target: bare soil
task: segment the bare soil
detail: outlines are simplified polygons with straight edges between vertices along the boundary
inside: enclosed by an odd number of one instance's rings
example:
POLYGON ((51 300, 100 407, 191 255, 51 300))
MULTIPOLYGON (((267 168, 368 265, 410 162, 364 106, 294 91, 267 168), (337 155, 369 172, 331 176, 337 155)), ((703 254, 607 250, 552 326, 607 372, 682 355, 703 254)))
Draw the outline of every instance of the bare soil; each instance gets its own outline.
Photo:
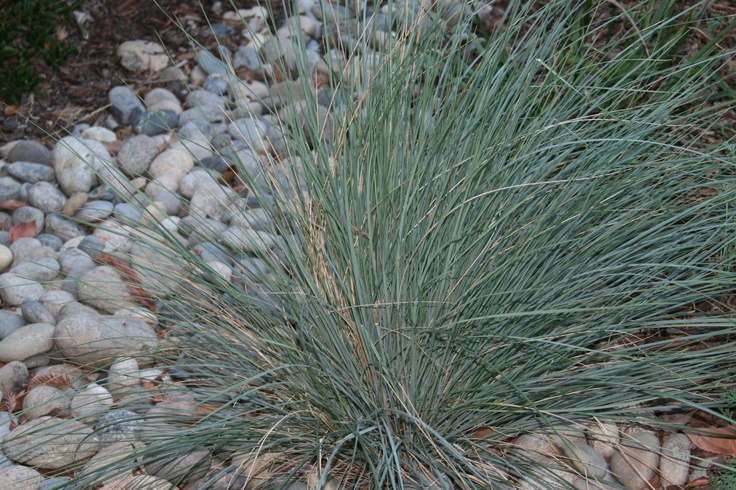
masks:
MULTIPOLYGON (((33 139, 50 144, 77 123, 101 124, 108 115, 108 93, 112 87, 123 84, 144 92, 156 86, 165 86, 151 74, 127 72, 120 64, 115 50, 124 41, 139 39, 163 43, 176 64, 194 55, 193 42, 210 49, 216 46, 216 41, 206 21, 217 22, 221 16, 218 9, 212 10, 215 2, 208 0, 86 0, 84 4, 85 21, 75 28, 58 27, 57 37, 64 38, 77 47, 77 54, 69 57, 57 72, 39 61, 38 70, 42 79, 36 94, 26 94, 19 106, 9 106, 0 100, 0 144, 17 139, 33 139)), ((247 8, 255 4, 253 0, 223 0, 222 11, 232 10, 232 4, 239 8, 247 8)))

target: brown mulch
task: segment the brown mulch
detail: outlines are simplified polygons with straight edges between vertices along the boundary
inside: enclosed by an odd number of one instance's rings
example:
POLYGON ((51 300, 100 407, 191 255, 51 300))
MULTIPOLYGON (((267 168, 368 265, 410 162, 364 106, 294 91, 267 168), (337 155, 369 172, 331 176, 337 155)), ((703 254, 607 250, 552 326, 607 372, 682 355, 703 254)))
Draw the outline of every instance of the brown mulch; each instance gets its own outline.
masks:
MULTIPOLYGON (((0 144, 17 139, 35 139, 49 145, 73 126, 80 123, 101 124, 108 115, 108 93, 113 86, 127 84, 138 90, 155 87, 158 83, 148 74, 133 74, 121 67, 115 51, 123 41, 139 39, 163 43, 176 62, 192 56, 193 50, 188 34, 198 43, 211 50, 217 43, 208 26, 205 16, 212 22, 218 21, 221 15, 213 12, 213 0, 86 0, 83 7, 88 19, 79 27, 56 32, 78 48, 78 54, 69 57, 57 72, 44 65, 38 66, 42 81, 37 88, 42 94, 26 94, 19 106, 9 106, 0 100, 0 144), (179 24, 186 26, 187 34, 180 28, 179 24)), ((256 0, 222 0, 222 12, 232 10, 232 4, 239 8, 249 8, 256 0)))

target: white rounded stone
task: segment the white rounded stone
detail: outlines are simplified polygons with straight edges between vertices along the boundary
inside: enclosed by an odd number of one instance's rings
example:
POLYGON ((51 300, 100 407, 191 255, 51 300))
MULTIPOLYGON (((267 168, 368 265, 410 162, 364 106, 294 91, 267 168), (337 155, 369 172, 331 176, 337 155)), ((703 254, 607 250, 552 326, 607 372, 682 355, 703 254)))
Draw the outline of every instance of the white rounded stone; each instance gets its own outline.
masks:
POLYGON ((101 142, 113 142, 117 140, 117 137, 114 132, 106 128, 98 126, 93 126, 86 129, 81 133, 81 137, 85 139, 94 140, 101 142))
POLYGON ((117 54, 121 59, 121 64, 130 71, 135 72, 146 70, 157 72, 162 70, 168 66, 169 62, 169 57, 165 52, 161 45, 153 42, 141 40, 124 41, 117 49, 117 54))
POLYGON ((191 154, 185 150, 181 149, 169 149, 156 156, 152 162, 148 171, 153 178, 158 178, 165 174, 175 176, 179 180, 191 170, 194 166, 194 160, 191 154))
POLYGON ((105 411, 109 409, 113 404, 113 398, 110 392, 105 388, 95 383, 89 383, 87 387, 72 398, 71 405, 71 413, 81 422, 89 424, 95 422, 101 418, 105 411))
POLYGON ((663 442, 659 469, 663 488, 670 486, 683 487, 688 480, 688 476, 690 468, 691 452, 691 442, 687 435, 680 433, 676 433, 668 436, 663 442))
POLYGON ((586 429, 586 433, 588 444, 605 458, 609 458, 615 453, 619 443, 619 430, 617 425, 614 421, 600 420, 595 420, 588 425, 586 429))
POLYGON ((122 358, 113 363, 108 370, 108 377, 107 388, 113 396, 120 398, 134 391, 140 386, 139 367, 137 361, 133 358, 122 358))
POLYGON ((0 245, 0 272, 4 272, 11 264, 13 260, 13 255, 11 251, 8 247, 4 245, 0 245))

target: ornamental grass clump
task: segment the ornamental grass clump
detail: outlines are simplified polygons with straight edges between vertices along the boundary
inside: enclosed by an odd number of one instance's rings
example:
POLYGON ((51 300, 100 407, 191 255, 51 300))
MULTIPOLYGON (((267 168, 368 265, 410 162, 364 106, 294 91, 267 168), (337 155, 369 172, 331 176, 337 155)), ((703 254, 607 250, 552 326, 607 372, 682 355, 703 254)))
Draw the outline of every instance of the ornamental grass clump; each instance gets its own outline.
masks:
MULTIPOLYGON (((300 36, 294 36, 296 65, 273 67, 300 79, 304 100, 295 92, 279 93, 279 139, 269 134, 268 165, 256 172, 242 161, 238 169, 251 205, 263 209, 258 226, 277 238, 274 244, 258 232, 244 236, 213 230, 223 253, 261 269, 235 266, 232 278, 201 258, 168 227, 140 230, 140 245, 168 258, 149 262, 150 271, 167 278, 142 285, 159 301, 160 322, 169 329, 160 358, 174 382, 166 388, 195 396, 197 411, 182 415, 176 431, 147 431, 139 459, 114 463, 116 472, 153 464, 204 449, 224 462, 206 481, 231 481, 234 488, 282 488, 298 480, 319 488, 507 488, 535 484, 543 488, 570 488, 564 477, 534 455, 515 449, 513 439, 524 433, 557 432, 600 419, 628 425, 645 424, 661 412, 698 409, 734 422, 717 410, 722 391, 733 382, 734 321, 727 315, 705 314, 703 304, 719 304, 733 288, 734 273, 717 262, 733 246, 734 164, 699 139, 716 122, 725 102, 713 91, 720 67, 732 54, 719 51, 717 38, 690 56, 681 50, 707 3, 664 11, 644 1, 624 8, 616 2, 551 0, 533 8, 529 2, 510 2, 502 19, 490 24, 471 3, 448 24, 450 6, 389 2, 383 10, 394 34, 386 36, 372 22, 346 23, 327 39, 322 55, 339 49, 347 58, 319 75, 328 104, 314 96, 312 70, 300 36)), ((102 471, 82 476, 84 486, 105 480, 102 471)), ((206 213, 188 212, 206 234, 206 213)))

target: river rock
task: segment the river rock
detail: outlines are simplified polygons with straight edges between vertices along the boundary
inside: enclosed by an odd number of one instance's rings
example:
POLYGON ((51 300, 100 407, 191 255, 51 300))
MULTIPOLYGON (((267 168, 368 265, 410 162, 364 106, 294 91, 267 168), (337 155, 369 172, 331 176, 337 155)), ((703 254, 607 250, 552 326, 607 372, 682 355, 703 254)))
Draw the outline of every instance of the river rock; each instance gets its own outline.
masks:
POLYGON ((22 161, 30 162, 47 165, 48 166, 52 165, 52 156, 50 151, 45 146, 38 142, 31 140, 22 140, 13 146, 6 159, 6 161, 10 163, 22 161))
POLYGON ((54 344, 53 336, 55 329, 54 325, 43 323, 36 323, 23 326, 6 337, 0 343, 0 362, 21 361, 30 357, 50 351, 54 344))
POLYGON ((623 436, 619 450, 611 458, 610 466, 612 473, 619 482, 631 490, 642 490, 648 487, 649 481, 654 475, 660 459, 659 448, 659 440, 656 434, 650 430, 636 429, 623 436))
POLYGON ((146 414, 150 419, 162 421, 173 425, 188 426, 196 422, 201 418, 201 414, 197 412, 197 406, 195 402, 191 400, 182 400, 178 401, 165 401, 157 404, 148 410, 146 414))
POLYGON ((78 487, 74 484, 69 483, 71 479, 63 477, 51 477, 43 481, 39 486, 37 490, 77 490, 78 487))
POLYGON ((60 250, 64 244, 62 240, 54 235, 46 233, 42 233, 36 236, 36 237, 43 246, 51 249, 56 252, 60 250))
POLYGON ((139 375, 140 371, 137 361, 133 358, 117 359, 108 369, 107 388, 116 398, 122 397, 134 391, 140 386, 141 379, 139 375))
POLYGON ((0 469, 0 488, 16 490, 38 490, 44 479, 40 473, 34 469, 19 465, 11 465, 0 469))
MULTIPOLYGON (((49 290, 44 293, 39 300, 41 304, 54 318, 58 318, 61 308, 68 304, 76 301, 75 297, 71 294, 65 291, 59 290, 49 290)), ((51 324, 56 322, 47 322, 51 324)))
POLYGON ((168 149, 154 158, 148 170, 153 178, 157 178, 166 175, 171 175, 176 177, 178 181, 192 169, 194 165, 194 161, 191 154, 183 150, 168 149))
POLYGON ((192 251, 196 253, 203 261, 207 263, 215 261, 221 262, 230 267, 233 265, 233 257, 222 247, 210 242, 202 242, 192 246, 192 251))
POLYGON ((287 69, 289 74, 296 74, 297 62, 298 60, 295 43, 290 39, 283 39, 275 36, 266 40, 260 49, 260 54, 266 63, 274 64, 281 68, 281 65, 287 69))
POLYGON ((95 432, 99 439, 102 446, 106 447, 115 443, 137 441, 143 428, 144 421, 138 414, 130 410, 120 408, 106 412, 97 422, 95 426, 95 432))
MULTIPOLYGON (((171 490, 172 484, 168 480, 158 477, 150 475, 136 475, 126 481, 126 484, 123 490, 171 490)), ((100 490, 109 490, 104 488, 100 490)))
POLYGON ((81 132, 80 137, 84 139, 95 140, 100 142, 104 142, 111 143, 117 141, 117 138, 114 132, 107 128, 99 126, 93 126, 86 129, 81 132))
POLYGON ((150 197, 152 201, 161 201, 157 199, 160 194, 172 195, 176 197, 175 193, 179 184, 180 176, 174 172, 170 174, 164 174, 149 182, 145 189, 146 195, 150 197))
MULTIPOLYGON (((205 477, 209 485, 207 490, 230 490, 238 488, 247 488, 247 484, 248 480, 247 476, 238 474, 240 470, 237 466, 231 465, 224 469, 219 469, 212 471, 205 477)), ((284 490, 309 490, 306 484, 300 482, 291 484, 284 490), (300 484, 304 486, 294 486, 300 484)))
POLYGON ((164 88, 154 88, 145 95, 144 100, 149 109, 158 110, 168 110, 178 114, 182 112, 182 107, 177 97, 171 91, 164 88))
POLYGON ((160 44, 144 40, 132 40, 121 43, 117 49, 117 54, 123 67, 132 72, 148 71, 153 72, 159 72, 168 66, 169 62, 169 57, 162 46, 160 44))
POLYGON ((24 301, 21 305, 21 313, 25 321, 30 324, 43 323, 55 325, 56 321, 55 317, 43 306, 39 298, 39 301, 29 300, 24 301))
POLYGON ((95 316, 101 316, 98 311, 91 307, 75 301, 76 302, 69 303, 65 305, 59 310, 58 319, 61 320, 69 317, 82 315, 95 316))
POLYGON ((621 490, 621 487, 609 473, 605 477, 597 479, 590 477, 578 477, 573 480, 572 484, 575 489, 584 490, 621 490))
POLYGON ((12 251, 8 247, 4 245, 0 245, 0 272, 3 272, 9 267, 13 260, 13 255, 12 251))
POLYGON ((219 240, 224 232, 228 229, 228 226, 221 222, 213 219, 203 219, 199 217, 195 218, 190 216, 181 220, 178 227, 181 234, 187 237, 190 246, 203 242, 215 242, 219 240))
POLYGON ((101 367, 109 364, 117 358, 124 357, 134 357, 143 368, 151 365, 152 359, 144 353, 155 349, 159 343, 154 329, 144 322, 136 319, 79 313, 80 314, 61 315, 55 330, 56 345, 67 360, 83 365, 93 367, 101 367))
POLYGON ((232 62, 234 68, 246 68, 247 70, 255 72, 261 69, 261 61, 259 57, 258 52, 252 45, 242 45, 234 53, 232 62))
POLYGON ((258 255, 266 255, 276 244, 274 237, 269 233, 238 227, 230 227, 222 236, 221 241, 233 250, 258 255))
POLYGON ((57 277, 60 271, 60 265, 58 261, 51 257, 42 257, 21 263, 13 267, 10 272, 20 277, 40 282, 47 282, 57 277))
POLYGON ((9 272, 0 274, 0 298, 6 305, 13 306, 20 306, 26 299, 37 300, 43 295, 45 291, 42 285, 35 281, 23 278, 15 274, 9 272))
POLYGON ((524 453, 533 453, 529 457, 535 458, 537 454, 542 457, 556 456, 558 452, 556 448, 552 445, 550 445, 549 440, 541 434, 533 433, 527 433, 520 435, 514 443, 514 447, 524 453))
POLYGON ((619 429, 615 422, 607 420, 595 420, 586 427, 586 436, 589 445, 605 458, 609 458, 615 453, 619 443, 619 429))
POLYGON ((27 323, 22 316, 8 310, 0 310, 0 339, 4 338, 20 328, 27 323))
POLYGON ((117 86, 109 91, 109 99, 112 106, 113 112, 120 122, 125 125, 129 124, 145 110, 143 105, 135 92, 128 87, 124 86, 117 86))
POLYGON ((659 469, 663 487, 671 486, 680 487, 684 486, 688 480, 688 476, 690 468, 690 458, 691 443, 687 435, 680 433, 668 435, 663 442, 659 469))
POLYGON ((58 255, 58 260, 60 264, 62 272, 72 278, 76 279, 80 278, 89 271, 96 267, 96 264, 88 254, 77 248, 70 248, 63 251, 58 255))
POLYGON ((47 213, 56 213, 61 211, 66 203, 67 198, 59 188, 50 182, 38 182, 31 187, 28 191, 28 200, 29 204, 47 213))
POLYGON ((105 388, 95 383, 90 383, 81 391, 74 396, 71 400, 70 406, 71 414, 81 422, 86 423, 93 423, 99 420, 113 404, 113 398, 110 392, 105 388))
POLYGON ((89 194, 82 192, 78 192, 71 195, 66 201, 62 209, 60 214, 61 214, 67 217, 71 217, 75 215, 77 211, 85 205, 89 199, 89 194))
POLYGON ((48 214, 45 219, 45 230, 50 233, 58 237, 65 242, 77 237, 82 237, 86 235, 85 230, 78 224, 58 214, 48 214))
POLYGON ((29 380, 29 374, 27 366, 23 363, 18 361, 13 361, 8 363, 0 369, 0 389, 5 396, 11 393, 18 394, 25 388, 29 380))
POLYGON ((29 420, 37 419, 42 416, 49 415, 53 413, 67 414, 70 410, 71 404, 71 398, 66 394, 60 390, 51 386, 42 385, 29 390, 23 400, 23 414, 29 420))
POLYGON ((137 135, 128 139, 121 148, 117 156, 118 161, 121 167, 126 174, 132 177, 137 177, 145 173, 154 159, 159 154, 159 148, 155 139, 145 135, 137 135))
POLYGON ((270 470, 279 460, 281 454, 265 451, 255 451, 251 452, 239 452, 234 454, 232 458, 232 465, 238 468, 238 474, 247 476, 249 479, 249 483, 262 483, 269 478, 270 470))
POLYGON ((47 165, 28 162, 15 162, 5 166, 8 174, 23 182, 34 184, 41 181, 52 182, 55 178, 55 173, 53 168, 47 165))
POLYGON ((190 216, 199 219, 211 218, 219 222, 221 222, 228 206, 235 197, 234 192, 230 189, 224 187, 211 180, 203 180, 197 190, 192 197, 190 203, 190 216))
MULTIPOLYGON (((178 135, 180 137, 170 145, 168 151, 174 150, 181 151, 189 155, 196 160, 200 160, 208 157, 213 154, 209 141, 206 135, 199 131, 189 136, 184 136, 180 131, 178 135)), ((225 116, 218 113, 214 116, 225 120, 225 116)), ((184 111, 180 116, 180 122, 183 117, 188 111, 184 111)), ((186 123, 183 127, 191 123, 191 121, 186 123)), ((218 121, 209 121, 213 123, 218 121)))
POLYGON ((133 125, 134 132, 140 135, 153 136, 160 135, 172 131, 174 127, 178 125, 179 114, 171 110, 146 110, 136 119, 133 125))
POLYGON ((106 160, 105 161, 99 160, 104 163, 95 168, 99 178, 97 179, 104 183, 90 192, 89 197, 93 200, 99 200, 110 201, 118 199, 127 200, 131 199, 136 194, 137 189, 118 167, 106 160))
POLYGON ((260 118, 256 117, 249 117, 235 120, 229 124, 227 129, 228 133, 233 139, 245 142, 250 150, 256 153, 260 153, 266 151, 270 146, 267 136, 268 128, 268 124, 260 118))
MULTIPOLYGON (((135 441, 117 442, 104 447, 87 462, 81 472, 81 476, 95 476, 99 477, 104 474, 104 478, 107 484, 116 481, 120 481, 120 476, 130 474, 131 469, 130 464, 141 457, 136 457, 136 452, 141 450, 145 447, 142 443, 135 441)), ((170 490, 170 485, 165 490, 170 490)), ((147 489, 150 487, 143 487, 147 489)))
POLYGON ((74 216, 74 220, 86 223, 93 224, 104 220, 112 214, 114 208, 114 204, 111 201, 97 200, 86 202, 83 207, 76 212, 74 216))
POLYGON ((153 459, 145 466, 147 473, 163 478, 170 481, 175 481, 185 483, 199 480, 204 477, 209 469, 211 458, 210 452, 204 449, 198 449, 182 456, 165 457, 153 459))
POLYGON ((47 257, 56 258, 57 254, 53 249, 46 247, 36 238, 25 237, 14 241, 9 247, 13 255, 13 267, 25 262, 47 257))
POLYGON ((105 245, 99 237, 93 234, 94 235, 89 235, 83 238, 81 242, 77 245, 77 249, 82 251, 94 259, 104 252, 105 245))
POLYGON ((186 280, 186 266, 181 258, 170 251, 159 246, 141 243, 135 243, 131 249, 131 256, 133 268, 138 276, 142 286, 148 293, 157 298, 166 297, 180 285, 181 281, 186 280))
POLYGON ((269 212, 262 208, 246 209, 248 210, 243 211, 243 207, 240 206, 234 209, 231 207, 225 215, 225 219, 229 218, 229 222, 231 226, 239 226, 245 228, 249 228, 258 231, 268 231, 273 230, 273 223, 269 214, 269 212))
POLYGON ((0 177, 0 203, 9 200, 15 200, 19 198, 20 193, 20 189, 21 183, 9 176, 0 177))
POLYGON ((12 225, 20 225, 24 223, 35 223, 36 229, 36 233, 43 231, 44 223, 44 212, 37 208, 30 206, 23 206, 12 213, 12 225))
POLYGON ((90 147, 90 140, 82 140, 73 136, 67 136, 57 142, 53 154, 53 162, 58 183, 67 196, 77 192, 89 192, 96 180, 93 160, 97 157, 90 147))
POLYGON ((201 50, 197 53, 196 60, 199 67, 208 74, 218 73, 227 74, 230 70, 228 64, 222 61, 206 50, 201 50))
POLYGON ((138 223, 141 217, 141 212, 137 208, 130 204, 126 203, 120 203, 115 205, 113 213, 114 218, 122 225, 127 226, 135 227, 138 223))
POLYGON ((11 460, 27 465, 45 469, 58 469, 90 458, 99 450, 99 444, 97 438, 89 427, 75 420, 68 420, 47 416, 43 416, 37 419, 29 421, 12 430, 1 445, 3 451, 11 460))
POLYGON ((608 466, 603 456, 586 444, 579 443, 575 443, 562 446, 562 452, 568 459, 571 466, 581 474, 598 478, 603 478, 608 472, 608 466))

